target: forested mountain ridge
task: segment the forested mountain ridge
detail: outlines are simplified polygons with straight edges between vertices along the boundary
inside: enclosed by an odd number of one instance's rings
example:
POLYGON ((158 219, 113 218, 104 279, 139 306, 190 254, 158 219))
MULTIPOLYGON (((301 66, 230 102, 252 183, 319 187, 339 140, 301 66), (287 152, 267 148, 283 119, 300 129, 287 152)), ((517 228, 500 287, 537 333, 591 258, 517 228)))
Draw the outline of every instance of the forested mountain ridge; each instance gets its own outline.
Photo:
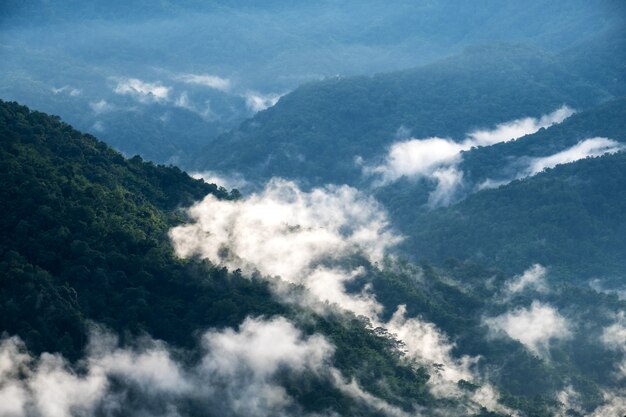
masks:
MULTIPOLYGON (((163 240, 168 226, 182 219, 174 210, 181 204, 188 204, 208 193, 214 193, 222 198, 229 197, 225 191, 199 181, 191 180, 180 170, 155 166, 137 159, 127 160, 103 143, 88 135, 83 135, 55 118, 12 103, 1 102, 2 176, 2 204, 3 308, 2 321, 4 330, 14 334, 20 334, 34 350, 57 350, 74 357, 84 342, 82 323, 85 317, 97 318, 112 313, 116 320, 139 314, 140 305, 135 299, 142 294, 144 285, 154 285, 155 275, 162 277, 158 264, 173 260, 163 240), (57 314, 46 314, 47 309, 57 310, 57 314), (32 312, 25 306, 37 306, 32 312), (33 285, 37 290, 26 290, 33 285)), ((170 273, 181 275, 185 269, 172 263, 170 273)))
MULTIPOLYGON (((397 405, 407 407, 416 402, 428 403, 432 399, 423 388, 428 375, 424 369, 414 368, 401 362, 392 340, 377 335, 359 320, 340 317, 320 317, 278 302, 269 290, 267 281, 245 278, 237 271, 229 271, 206 262, 180 260, 174 254, 166 232, 185 218, 179 208, 210 193, 221 199, 238 198, 238 194, 192 179, 178 169, 143 162, 137 157, 128 160, 90 135, 83 135, 58 119, 13 103, 0 102, 0 168, 3 178, 0 189, 2 215, 0 253, 0 327, 5 336, 19 336, 32 353, 56 352, 73 361, 84 356, 88 333, 94 322, 118 334, 124 343, 131 343, 144 334, 166 342, 176 349, 190 349, 196 345, 199 331, 238 325, 247 317, 284 315, 300 322, 306 332, 324 331, 337 347, 336 365, 348 376, 358 377, 363 384, 391 400, 395 397, 406 398, 397 405), (380 376, 389 381, 391 392, 375 389, 374 382, 380 376)), ((289 382, 289 391, 307 410, 322 410, 329 407, 339 412, 358 411, 370 416, 377 413, 311 375, 300 382, 289 382)), ((205 403, 186 405, 187 415, 206 415, 205 403)))
POLYGON ((565 279, 588 279, 601 276, 605 278, 617 277, 623 267, 625 241, 619 211, 625 202, 623 154, 571 162, 585 156, 585 151, 577 150, 582 144, 600 140, 613 144, 613 152, 623 150, 626 142, 626 98, 619 98, 571 116, 561 123, 517 139, 462 152, 457 168, 462 174, 462 182, 458 187, 458 198, 468 200, 458 202, 449 207, 432 210, 425 205, 434 185, 426 179, 403 179, 377 190, 377 198, 384 202, 396 224, 400 225, 408 237, 406 249, 409 257, 440 262, 448 258, 473 259, 511 271, 521 272, 529 263, 537 262, 552 265, 555 273, 565 279), (550 161, 547 172, 542 172, 543 161, 550 161), (496 187, 493 191, 480 188, 496 187), (557 162, 565 165, 553 167, 557 162))
POLYGON ((331 182, 356 184, 363 180, 361 168, 354 158, 362 158, 366 161, 379 158, 394 141, 408 138, 449 137, 459 141, 472 129, 482 128, 522 117, 539 117, 565 104, 575 109, 585 109, 612 97, 612 93, 577 74, 573 65, 564 65, 558 57, 527 46, 500 45, 468 48, 464 53, 416 69, 367 77, 339 78, 305 85, 285 96, 273 107, 255 116, 230 133, 222 136, 197 158, 193 166, 200 171, 209 167, 223 171, 238 170, 244 174, 267 177, 274 175, 302 180, 314 184, 331 182))
POLYGON ((3 41, 0 50, 5 59, 0 62, 0 95, 60 116, 83 131, 93 133, 127 155, 139 154, 158 163, 190 164, 202 147, 303 83, 339 75, 348 76, 396 71, 431 63, 471 45, 499 42, 520 43, 558 53, 592 36, 600 35, 608 28, 619 27, 622 6, 619 0, 600 0, 592 4, 579 0, 572 0, 564 4, 546 0, 528 0, 523 4, 510 0, 464 3, 456 0, 432 1, 397 0, 392 7, 374 0, 322 1, 313 3, 301 1, 168 1, 82 1, 6 0, 0 6, 0 18, 3 41))
POLYGON ((421 213, 415 212, 407 225, 407 251, 417 258, 441 261, 448 258, 472 259, 513 271, 520 271, 530 262, 537 262, 553 266, 554 274, 566 280, 601 278, 619 280, 625 267, 626 227, 622 214, 626 208, 626 153, 586 159, 575 163, 558 166, 534 177, 518 180, 493 190, 483 190, 452 206, 421 213))
POLYGON ((256 1, 252 0, 93 0, 8 0, 0 4, 0 217, 0 417, 604 417, 626 415, 626 3, 622 0, 526 0, 435 0, 256 1))
POLYGON ((626 143, 626 97, 620 97, 592 108, 580 111, 558 124, 518 139, 483 147, 478 147, 463 153, 463 160, 459 166, 467 175, 468 181, 475 185, 488 179, 497 180, 514 179, 522 165, 530 159, 546 157, 566 150, 587 139, 598 137, 608 138, 621 143, 626 143))
MULTIPOLYGON (((476 146, 460 152, 455 168, 463 176, 452 192, 452 202, 457 202, 482 189, 503 185, 513 180, 534 175, 543 161, 554 161, 550 164, 573 162, 576 158, 583 157, 585 152, 593 154, 594 141, 600 144, 604 142, 616 150, 626 142, 624 134, 626 130, 626 98, 622 97, 604 103, 598 106, 575 113, 559 123, 513 140, 508 140, 487 146, 476 146), (591 144, 589 150, 583 151, 584 143, 591 144), (581 155, 574 157, 578 151, 581 155)), ((377 196, 393 214, 398 224, 403 225, 410 221, 416 214, 432 209, 428 205, 429 197, 437 185, 432 178, 416 177, 403 177, 374 190, 377 196)))
MULTIPOLYGON (((589 412, 603 403, 602 392, 615 388, 615 381, 605 382, 598 371, 611 372, 620 354, 597 345, 598 328, 612 324, 610 313, 624 307, 623 302, 612 296, 549 280, 550 292, 534 292, 528 289, 503 299, 511 281, 505 274, 466 263, 452 262, 437 270, 425 265, 418 267, 389 259, 379 266, 363 263, 363 277, 353 282, 345 295, 374 290, 390 324, 422 323, 414 331, 434 340, 444 364, 415 362, 403 353, 404 345, 382 327, 372 328, 368 319, 337 311, 320 315, 301 305, 281 302, 271 288, 272 279, 244 275, 198 260, 183 260, 175 257, 166 231, 188 219, 178 208, 209 193, 222 200, 242 198, 236 193, 194 180, 176 168, 157 166, 132 157, 129 161, 89 135, 83 135, 57 119, 12 103, 0 103, 1 170, 5 179, 0 187, 3 214, 1 251, 0 326, 7 334, 20 336, 32 352, 59 352, 69 359, 80 359, 85 351, 88 329, 95 321, 120 335, 122 346, 146 334, 164 341, 192 361, 198 330, 221 329, 242 325, 242 332, 254 322, 245 317, 266 317, 280 324, 279 315, 291 319, 312 341, 320 333, 335 345, 332 366, 377 397, 367 397, 312 372, 294 378, 286 374, 275 377, 306 412, 332 411, 344 415, 384 415, 421 410, 427 415, 445 410, 482 416, 508 415, 513 408, 531 416, 547 416, 568 405, 559 402, 556 395, 570 383, 585 407, 571 409, 574 413, 589 412), (560 308, 572 324, 567 334, 538 351, 514 339, 490 334, 488 317, 503 317, 509 311, 523 311, 532 302, 532 312, 560 308), (453 396, 440 398, 432 393, 449 367, 454 373, 462 369, 475 359, 471 375, 488 374, 490 378, 472 382, 463 379, 448 386, 453 396), (475 401, 491 384, 498 390, 499 414, 480 407, 475 401), (394 309, 403 304, 407 315, 403 320, 394 309), (591 332, 575 323, 587 323, 595 329, 591 332), (597 352, 590 360, 588 351, 597 352)), ((206 415, 206 403, 199 399, 176 404, 185 416, 206 415)), ((122 404, 121 410, 150 410, 159 414, 168 403, 147 401, 122 404)))

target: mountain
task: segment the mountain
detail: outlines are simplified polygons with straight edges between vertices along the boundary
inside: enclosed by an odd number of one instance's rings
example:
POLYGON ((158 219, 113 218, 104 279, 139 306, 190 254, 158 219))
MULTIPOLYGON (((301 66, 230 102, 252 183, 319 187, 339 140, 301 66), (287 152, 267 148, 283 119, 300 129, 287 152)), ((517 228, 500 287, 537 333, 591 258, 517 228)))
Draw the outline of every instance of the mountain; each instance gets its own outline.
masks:
MULTIPOLYGON (((0 4, 0 56, 0 96, 61 116, 85 132, 91 132, 127 155, 139 154, 157 162, 190 164, 201 148, 303 83, 339 76, 369 75, 416 67, 462 52, 465 47, 503 42, 522 44, 559 54, 611 28, 623 28, 621 2, 617 0, 554 2, 547 0, 530 0, 526 2, 488 0, 478 4, 453 0, 437 1, 396 1, 392 6, 371 0, 305 2, 199 1, 93 1, 88 4, 79 1, 11 0, 0 4)), ((382 133, 392 135, 399 126, 388 126, 382 133)))
MULTIPOLYGON (((394 342, 376 334, 355 318, 320 316, 293 305, 278 303, 265 280, 244 278, 239 271, 230 271, 206 262, 179 259, 174 255, 167 233, 170 228, 184 221, 186 216, 178 209, 210 194, 219 199, 236 199, 238 195, 189 177, 178 169, 144 162, 138 157, 127 159, 90 135, 84 135, 55 117, 32 111, 15 103, 0 102, 1 173, 0 198, 2 211, 0 253, 0 324, 3 354, 12 341, 6 335, 19 336, 31 353, 55 352, 74 362, 91 353, 94 342, 90 335, 95 326, 102 326, 118 335, 123 346, 131 346, 137 338, 155 337, 189 360, 198 355, 198 332, 238 326, 247 317, 291 317, 305 332, 324 331, 336 347, 336 366, 348 377, 358 378, 361 384, 402 407, 408 407, 415 402, 426 404, 434 400, 423 390, 428 375, 424 369, 407 366, 391 347, 394 342), (373 385, 382 377, 391 384, 383 390, 373 385)), ((330 409, 342 413, 354 412, 375 415, 371 409, 313 374, 306 373, 288 384, 290 394, 309 411, 330 409)), ((185 415, 206 415, 207 405, 200 399, 185 399, 185 415)), ((124 415, 137 407, 145 413, 152 400, 136 403, 130 398, 117 400, 124 415)), ((165 412, 156 401, 152 413, 165 412)), ((140 389, 133 394, 137 402, 144 395, 140 389)), ((1 393, 8 381, 2 378, 1 393)))
POLYGON ((448 258, 473 259, 512 271, 521 271, 530 261, 550 265, 555 274, 566 280, 601 278, 620 280, 625 263, 623 253, 626 248, 625 227, 621 213, 625 209, 626 153, 619 154, 592 158, 556 167, 533 177, 516 181, 496 189, 481 191, 452 206, 424 213, 415 213, 407 226, 408 243, 406 250, 417 258, 441 261, 448 258))
POLYGON ((589 279, 593 277, 617 278, 624 265, 622 253, 626 243, 621 234, 620 217, 615 209, 623 205, 623 154, 573 162, 586 156, 597 156, 609 150, 602 145, 597 154, 592 148, 595 143, 607 143, 614 152, 623 149, 626 138, 626 98, 620 98, 571 116, 561 123, 520 138, 488 146, 481 146, 462 152, 456 170, 462 174, 462 181, 456 188, 456 195, 461 201, 448 207, 432 210, 426 205, 434 187, 430 179, 401 179, 376 191, 377 198, 384 202, 396 224, 408 238, 405 249, 411 258, 441 261, 449 258, 472 259, 499 267, 511 272, 519 272, 534 262, 552 266, 555 274, 568 279, 589 279), (589 150, 582 150, 589 143, 589 150))
POLYGON ((246 175, 264 178, 275 176, 300 179, 311 184, 336 183, 360 184, 364 181, 362 163, 371 164, 378 162, 392 143, 409 137, 418 138, 439 137, 460 140, 470 131, 524 117, 539 117, 565 104, 576 109, 585 109, 613 97, 613 93, 576 73, 571 65, 564 65, 560 57, 524 46, 501 45, 470 48, 463 53, 416 69, 367 77, 339 78, 305 85, 285 96, 273 107, 255 116, 230 133, 222 136, 197 158, 193 167, 198 170, 210 168, 226 172, 236 170, 246 175))
MULTIPOLYGON (((501 142, 484 146, 478 145, 458 153, 458 158, 452 166, 460 180, 450 188, 450 202, 457 202, 471 194, 486 188, 496 187, 540 172, 544 166, 550 167, 558 163, 572 162, 587 155, 593 155, 618 150, 626 140, 624 133, 626 113, 626 98, 618 98, 586 110, 579 111, 557 124, 542 128, 534 133, 527 134, 514 140, 508 139, 501 142)), ((411 221, 416 214, 431 209, 430 200, 432 195, 436 194, 439 184, 427 175, 421 176, 405 176, 398 178, 375 189, 375 194, 393 214, 397 224, 402 226, 411 221)))
POLYGON ((587 139, 598 137, 609 138, 621 143, 626 143, 626 97, 620 97, 589 109, 578 112, 560 123, 515 140, 482 147, 478 147, 463 153, 463 160, 459 165, 462 170, 468 174, 469 181, 475 184, 479 184, 489 179, 496 180, 503 180, 515 178, 524 162, 534 159, 547 157, 564 151, 587 139))
MULTIPOLYGON (((0 395, 11 395, 12 405, 26 398, 14 415, 29 415, 32 409, 49 416, 56 410, 94 415, 165 415, 174 411, 180 415, 365 415, 468 415, 490 417, 509 415, 548 416, 560 411, 579 416, 602 412, 619 399, 620 379, 612 375, 623 354, 603 338, 609 328, 619 330, 619 314, 626 306, 617 296, 559 280, 537 265, 516 277, 469 262, 449 262, 438 268, 386 258, 376 265, 350 250, 348 259, 326 261, 301 274, 319 273, 339 262, 359 273, 348 281, 325 281, 322 291, 342 291, 335 305, 312 303, 307 297, 310 283, 290 284, 280 278, 221 266, 199 253, 183 259, 173 251, 178 243, 171 230, 190 232, 199 213, 209 216, 214 224, 245 212, 259 200, 190 178, 180 169, 143 162, 139 156, 127 159, 90 135, 84 135, 58 119, 13 103, 0 102, 0 198, 2 210, 0 260, 0 352, 22 368, 7 368, 0 380, 0 395), (370 318, 351 313, 352 303, 381 310, 370 318), (528 319, 533 327, 542 320, 550 322, 526 338, 528 319), (179 209, 205 197, 191 212, 179 209), (267 402, 268 395, 277 397, 277 402, 267 402)), ((605 157, 562 167, 500 189, 481 192, 465 201, 548 177, 579 164, 590 165, 575 172, 594 173, 605 157)), ((280 233, 299 238, 310 232, 305 223, 280 227, 280 233)), ((236 263, 240 247, 224 244, 217 255, 236 263)), ((601 165, 618 174, 625 158, 620 153, 601 165)), ((289 265, 298 263, 300 245, 293 243, 289 265)), ((253 223, 246 223, 245 240, 260 232, 253 223)), ((261 244, 283 253, 267 233, 261 244)), ((315 202, 325 201, 320 188, 312 193, 315 202)), ((211 238, 212 228, 190 238, 211 238)), ((236 225, 228 228, 227 239, 239 233, 236 225)), ((298 204, 293 191, 284 202, 298 204)), ((617 177, 609 189, 621 187, 617 177)))

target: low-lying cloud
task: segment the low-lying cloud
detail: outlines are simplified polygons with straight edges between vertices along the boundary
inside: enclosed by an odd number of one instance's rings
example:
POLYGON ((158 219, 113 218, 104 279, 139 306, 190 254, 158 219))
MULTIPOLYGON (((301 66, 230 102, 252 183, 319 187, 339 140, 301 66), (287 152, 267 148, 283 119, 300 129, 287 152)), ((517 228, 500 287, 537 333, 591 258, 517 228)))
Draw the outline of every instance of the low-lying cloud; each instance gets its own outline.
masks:
POLYGON ((347 291, 346 286, 365 274, 365 268, 353 259, 364 259, 372 263, 380 262, 388 251, 401 239, 390 230, 386 214, 378 202, 347 186, 329 186, 304 192, 291 182, 274 178, 262 192, 237 201, 221 201, 210 195, 187 211, 193 223, 172 228, 170 235, 177 255, 183 257, 198 256, 233 269, 239 268, 248 275, 258 272, 267 277, 281 277, 279 281, 270 279, 276 294, 287 302, 299 302, 323 313, 330 308, 343 310, 368 318, 373 326, 384 328, 396 335, 406 346, 406 353, 411 359, 435 371, 429 382, 432 392, 439 397, 457 399, 467 407, 499 409, 498 396, 495 390, 472 369, 478 359, 469 357, 455 358, 451 354, 453 346, 436 326, 416 318, 406 318, 404 306, 399 306, 391 321, 386 322, 380 318, 383 308, 368 284, 358 291, 347 291), (302 286, 308 295, 294 300, 293 295, 280 284, 281 280, 302 286), (481 382, 482 388, 472 395, 457 386, 459 379, 481 382))
POLYGON ((51 90, 55 95, 60 94, 66 94, 72 97, 77 97, 81 95, 83 90, 75 88, 68 85, 64 86, 59 88, 54 88, 54 86, 51 90))
POLYGON ((184 83, 198 85, 206 87, 224 92, 228 92, 231 88, 231 81, 228 79, 213 75, 205 74, 182 74, 175 77, 175 79, 184 83))
POLYGON ((546 280, 547 269, 537 263, 530 268, 525 271, 522 275, 514 277, 513 279, 506 282, 504 288, 505 296, 509 297, 515 294, 520 293, 528 289, 532 289, 538 292, 547 292, 548 288, 546 280))
POLYGON ((399 238, 390 231, 390 224, 381 206, 373 199, 348 186, 330 186, 303 193, 294 182, 274 179, 261 192, 239 201, 220 200, 210 195, 190 208, 188 212, 194 223, 173 228, 170 233, 176 252, 181 258, 197 255, 233 269, 238 268, 251 273, 255 270, 270 276, 277 275, 291 283, 300 283, 306 275, 314 271, 322 260, 335 259, 361 253, 373 262, 380 261, 387 249, 399 242, 399 238))
POLYGON ((284 94, 269 93, 271 94, 263 94, 253 91, 247 91, 243 96, 245 100, 246 105, 249 110, 255 113, 266 109, 275 105, 284 94))
POLYGON ((527 117, 499 124, 493 129, 486 129, 474 130, 468 134, 468 139, 476 146, 487 146, 502 142, 517 139, 527 135, 535 133, 543 128, 547 128, 556 124, 559 124, 569 117, 574 114, 574 110, 567 106, 563 106, 553 112, 542 116, 538 118, 527 117))
POLYGON ((214 113, 211 108, 209 101, 206 101, 203 107, 197 106, 196 104, 192 103, 186 91, 183 91, 173 102, 174 106, 180 108, 187 110, 198 115, 203 119, 207 121, 213 121, 219 119, 219 116, 214 113))
POLYGON ((197 172, 190 172, 189 175, 196 179, 200 179, 209 184, 214 184, 218 186, 223 187, 228 190, 235 189, 242 190, 252 185, 244 177, 244 176, 238 173, 227 175, 214 171, 199 171, 197 172))
POLYGON ((624 146, 618 142, 604 137, 594 137, 579 142, 575 145, 562 151, 549 156, 537 158, 533 159, 530 163, 527 171, 527 175, 534 175, 548 168, 552 168, 558 165, 573 162, 590 157, 596 157, 608 154, 612 154, 623 150, 624 146))
POLYGON ((436 183, 436 187, 429 199, 429 206, 437 206, 446 205, 453 201, 456 192, 463 182, 463 172, 458 169, 458 165, 462 160, 461 153, 477 146, 488 146, 498 143, 516 139, 561 122, 575 112, 565 105, 555 111, 538 118, 523 118, 500 124, 493 129, 476 130, 468 133, 464 140, 458 141, 448 138, 434 137, 423 139, 412 138, 394 143, 390 147, 383 163, 376 166, 363 165, 363 174, 374 177, 374 186, 380 186, 388 184, 404 177, 411 179, 420 178, 427 178, 436 183))
POLYGON ((570 325, 566 319, 552 306, 534 300, 529 308, 519 308, 496 317, 484 319, 485 324, 491 329, 494 335, 504 334, 513 339, 518 341, 526 347, 530 351, 544 358, 548 358, 550 344, 554 341, 567 339, 571 336, 570 325))
POLYGON ((622 362, 617 365, 617 374, 618 379, 626 379, 626 313, 622 311, 616 316, 615 323, 603 329, 603 332, 601 337, 601 341, 607 348, 618 351, 622 354, 622 362))
POLYGON ((200 359, 191 361, 178 360, 165 343, 144 338, 134 347, 120 348, 115 336, 100 329, 92 331, 86 357, 71 366, 62 356, 45 353, 38 357, 31 356, 17 337, 3 339, 0 344, 0 415, 8 417, 66 417, 72 415, 90 416, 95 415, 178 416, 180 410, 192 408, 199 411, 232 416, 309 416, 281 384, 281 376, 306 377, 323 380, 357 400, 395 416, 406 416, 401 411, 360 388, 356 381, 347 382, 339 370, 332 365, 334 347, 321 335, 306 336, 289 321, 281 316, 270 319, 248 318, 237 329, 209 330, 201 336, 200 359))
POLYGON ((97 120, 99 121, 94 122, 93 126, 92 124, 92 129, 97 132, 100 133, 104 132, 106 129, 105 124, 101 121, 97 120))
POLYGON ((114 89, 114 93, 122 95, 128 95, 136 99, 141 102, 146 103, 154 102, 161 103, 168 100, 171 91, 171 87, 164 86, 159 82, 152 83, 143 81, 136 78, 121 78, 116 80, 117 84, 114 89))
POLYGON ((513 177, 495 180, 493 179, 487 179, 477 186, 478 190, 498 187, 507 184, 516 179, 522 179, 539 174, 545 170, 551 168, 564 164, 571 163, 590 157, 597 157, 605 155, 617 153, 625 149, 623 144, 611 139, 603 137, 594 137, 585 139, 566 149, 548 156, 531 158, 525 157, 518 158, 516 165, 522 166, 517 168, 517 174, 513 177))
POLYGON ((91 108, 94 113, 94 114, 98 115, 110 112, 116 109, 114 105, 109 103, 106 100, 102 99, 101 100, 92 102, 89 103, 90 108, 91 108))
POLYGON ((453 165, 460 161, 460 155, 461 151, 469 149, 467 143, 457 143, 450 139, 436 137, 424 139, 412 139, 396 143, 391 146, 386 157, 386 164, 367 169, 367 174, 379 174, 383 183, 392 182, 404 176, 410 177, 421 176, 429 176, 438 168, 445 165, 453 165))
POLYGON ((370 316, 379 308, 365 293, 360 297, 346 294, 344 285, 356 279, 362 269, 339 266, 342 261, 352 256, 363 256, 372 263, 381 261, 386 251, 401 240, 392 232, 386 214, 375 200, 348 186, 330 186, 303 193, 293 182, 275 179, 270 182, 263 191, 252 195, 244 200, 232 201, 220 200, 210 195, 201 202, 191 207, 188 212, 194 223, 173 228, 169 233, 177 255, 182 257, 199 256, 219 264, 251 274, 257 271, 266 276, 278 276, 290 283, 303 285, 320 301, 345 305, 350 301, 353 312, 370 316))

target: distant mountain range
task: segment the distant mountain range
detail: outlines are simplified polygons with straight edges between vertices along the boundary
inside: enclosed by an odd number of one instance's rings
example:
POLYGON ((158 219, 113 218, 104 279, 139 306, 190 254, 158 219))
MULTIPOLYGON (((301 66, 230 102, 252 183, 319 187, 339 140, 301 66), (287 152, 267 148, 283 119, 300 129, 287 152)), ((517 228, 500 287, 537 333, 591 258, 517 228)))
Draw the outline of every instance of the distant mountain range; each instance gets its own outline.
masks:
MULTIPOLYGON (((109 397, 132 391, 132 396, 113 397, 123 413, 161 413, 175 408, 184 415, 203 415, 216 407, 231 413, 243 389, 254 399, 258 388, 288 391, 288 410, 299 413, 329 411, 343 415, 382 415, 420 411, 426 416, 448 411, 457 415, 499 416, 519 410, 525 415, 548 416, 566 409, 572 415, 597 414, 618 407, 619 377, 607 379, 622 356, 609 339, 626 304, 596 281, 596 291, 567 279, 567 267, 591 271, 603 261, 608 272, 621 266, 623 183, 626 161, 623 154, 579 161, 497 189, 482 191, 449 208, 418 214, 408 244, 438 260, 444 251, 465 250, 451 254, 514 269, 531 259, 549 264, 548 271, 538 265, 515 277, 470 262, 449 261, 438 268, 389 259, 377 266, 354 257, 347 263, 361 265, 358 279, 345 283, 345 297, 380 305, 380 327, 374 328, 367 317, 357 317, 337 304, 320 315, 305 304, 285 302, 275 286, 278 278, 242 274, 196 258, 176 258, 166 232, 192 220, 177 208, 209 194, 218 201, 247 205, 240 195, 190 178, 180 170, 147 163, 136 157, 128 160, 95 139, 51 117, 5 101, 0 106, 2 233, 0 244, 0 326, 11 338, 1 340, 0 350, 15 362, 18 352, 32 364, 24 381, 9 373, 5 381, 24 390, 15 400, 46 413, 46 388, 32 390, 40 377, 74 378, 73 390, 85 389, 95 378, 104 384, 84 400, 68 400, 59 407, 80 407, 98 413, 105 409, 109 397), (279 331, 296 337, 294 349, 331 349, 333 353, 324 364, 298 371, 288 364, 262 381, 240 380, 225 371, 225 356, 212 363, 219 340, 258 338, 279 331), (201 383, 189 392, 183 379, 170 386, 163 381, 148 390, 152 376, 140 367, 149 357, 155 372, 174 372, 180 378, 224 378, 225 391, 204 391, 201 383), (547 319, 553 323, 529 339, 523 329, 529 319, 532 327, 547 319), (53 365, 42 352, 57 352, 73 362, 53 365), (205 329, 205 349, 197 348, 197 332, 205 329), (578 403, 563 403, 562 392, 570 392, 578 403), (202 367, 194 364, 198 355, 205 355, 202 367), (88 376, 77 376, 86 365, 88 376)), ((242 372, 259 372, 253 355, 263 355, 264 344, 251 343, 252 350, 239 360, 242 372)), ((304 297, 308 287, 294 286, 292 296, 304 297)), ((598 113, 613 114, 614 103, 598 113)), ((290 233, 308 233, 294 225, 290 233)))

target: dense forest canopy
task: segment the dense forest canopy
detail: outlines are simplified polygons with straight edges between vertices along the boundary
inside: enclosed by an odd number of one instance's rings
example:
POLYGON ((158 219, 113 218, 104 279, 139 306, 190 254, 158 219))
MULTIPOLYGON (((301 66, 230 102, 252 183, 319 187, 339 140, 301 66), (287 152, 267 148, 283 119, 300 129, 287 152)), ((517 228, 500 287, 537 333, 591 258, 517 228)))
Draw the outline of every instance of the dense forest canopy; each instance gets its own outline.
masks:
POLYGON ((231 417, 449 416, 508 417, 598 417, 626 415, 626 28, 626 7, 623 1, 400 1, 389 4, 376 1, 144 1, 9 0, 0 5, 0 361, 0 417, 226 416, 231 417))
MULTIPOLYGON (((475 412, 486 406, 474 393, 497 389, 498 413, 484 408, 480 415, 507 415, 506 410, 518 409, 529 415, 544 416, 563 406, 556 398, 561 390, 573 390, 584 406, 576 409, 580 416, 603 404, 605 394, 619 388, 618 380, 606 380, 621 352, 598 342, 602 330, 614 325, 613 315, 626 307, 617 297, 558 280, 558 271, 535 266, 518 278, 471 263, 449 262, 441 267, 417 266, 389 258, 377 266, 360 257, 342 261, 362 266, 356 279, 346 283, 345 296, 359 300, 364 291, 376 296, 370 300, 382 308, 377 328, 368 318, 333 308, 320 315, 297 303, 285 303, 273 279, 231 270, 197 258, 177 259, 165 234, 170 228, 191 221, 179 208, 209 193, 212 207, 245 207, 254 201, 192 178, 177 169, 144 162, 138 157, 126 159, 90 135, 83 135, 55 118, 13 103, 1 103, 3 225, 1 306, 3 331, 22 339, 31 352, 58 352, 73 361, 93 352, 94 322, 120 335, 118 351, 89 357, 92 362, 131 354, 139 361, 146 355, 187 356, 185 363, 192 364, 198 331, 211 330, 202 337, 236 337, 227 328, 242 325, 240 337, 262 337, 261 331, 288 330, 308 346, 322 336, 333 345, 332 368, 356 381, 379 402, 367 401, 315 370, 297 378, 289 373, 271 376, 271 383, 286 387, 292 402, 289 409, 380 415, 382 403, 399 413, 421 407, 464 414, 471 403, 475 412), (547 338, 521 342, 492 333, 517 314, 548 315, 564 330, 547 338), (414 339, 398 340, 408 328, 420 343, 422 337, 433 337, 443 353, 439 363, 413 359, 414 339), (465 373, 463 362, 480 357, 465 380, 449 386, 444 369, 465 373), (136 339, 148 335, 164 341, 179 353, 170 354, 154 343, 137 348, 136 339), (455 393, 451 398, 432 393, 437 385, 455 393), (385 380, 384 390, 376 381, 385 380)), ((123 409, 159 413, 165 408, 175 406, 187 415, 203 415, 213 399, 195 400, 183 396, 146 405, 121 399, 123 409)), ((612 166, 621 173, 622 154, 567 165, 536 178, 549 185, 551 177, 581 164, 580 174, 612 166)), ((148 400, 150 394, 128 381, 140 376, 116 370, 120 390, 134 389, 134 395, 148 400)), ((316 291, 307 283, 290 291, 316 291)), ((3 347, 11 346, 15 339, 4 339, 3 347)), ((249 389, 245 382, 237 389, 249 389)), ((509 187, 527 186, 524 182, 509 187)))
MULTIPOLYGON (((616 88, 624 88, 608 66, 602 64, 607 58, 622 63, 623 50, 606 31, 621 32, 624 4, 618 0, 554 2, 549 0, 476 2, 409 0, 394 1, 393 6, 373 0, 325 1, 312 3, 300 1, 145 1, 11 1, 0 4, 0 24, 3 40, 0 46, 0 96, 60 116, 82 130, 95 134, 129 156, 140 153, 146 159, 191 167, 199 150, 255 113, 276 103, 279 97, 306 83, 340 76, 369 75, 418 67, 458 53, 472 45, 521 44, 564 57, 569 67, 611 83, 616 88), (605 45, 614 43, 610 53, 604 53, 595 44, 605 45)), ((400 127, 384 125, 375 129, 388 135, 400 127)), ((452 92, 439 92, 453 100, 459 87, 453 84, 452 92)), ((359 111, 359 122, 366 122, 370 114, 359 111)), ((371 98, 379 97, 381 85, 372 92, 371 98)), ((525 108, 531 114, 546 110, 525 108)), ((473 122, 482 124, 485 113, 473 122)))

